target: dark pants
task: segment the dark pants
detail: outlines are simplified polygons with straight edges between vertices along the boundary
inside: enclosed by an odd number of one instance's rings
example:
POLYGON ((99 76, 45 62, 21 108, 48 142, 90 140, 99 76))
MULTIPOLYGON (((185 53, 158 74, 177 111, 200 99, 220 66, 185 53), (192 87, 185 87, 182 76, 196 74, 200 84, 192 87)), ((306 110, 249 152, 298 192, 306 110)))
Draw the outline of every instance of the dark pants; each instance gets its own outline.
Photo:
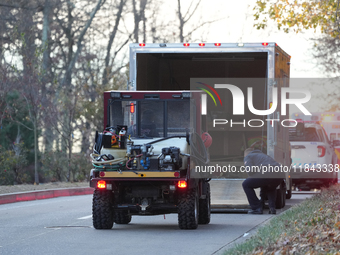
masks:
POLYGON ((256 194, 254 189, 259 188, 263 189, 262 193, 263 192, 266 192, 268 198, 269 208, 274 208, 275 210, 276 196, 276 188, 282 181, 282 179, 254 178, 247 178, 242 184, 244 191, 246 194, 249 203, 252 209, 255 210, 261 207, 261 202, 256 195, 256 194))

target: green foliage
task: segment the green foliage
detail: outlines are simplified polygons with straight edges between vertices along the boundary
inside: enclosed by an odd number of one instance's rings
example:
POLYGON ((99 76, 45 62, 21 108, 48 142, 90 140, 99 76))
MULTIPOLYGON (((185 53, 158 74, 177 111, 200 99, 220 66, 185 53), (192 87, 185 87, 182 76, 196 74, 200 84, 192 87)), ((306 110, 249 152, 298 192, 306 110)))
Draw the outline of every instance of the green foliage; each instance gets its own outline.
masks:
POLYGON ((89 172, 90 161, 87 157, 86 155, 80 154, 73 154, 71 159, 70 166, 71 171, 73 179, 74 182, 89 180, 89 176, 90 170, 89 172))
POLYGON ((0 163, 1 167, 0 174, 0 185, 12 185, 15 183, 20 183, 18 184, 25 183, 33 181, 27 173, 26 169, 28 161, 27 160, 27 151, 25 148, 23 143, 19 144, 14 144, 12 150, 6 150, 4 147, 0 146, 0 163))
POLYGON ((66 179, 67 169, 68 160, 65 154, 61 151, 51 151, 43 154, 41 158, 42 166, 42 171, 46 181, 63 181, 66 179))
MULTIPOLYGON (((6 105, 6 107, 0 110, 2 113, 3 111, 6 113, 2 122, 1 130, 0 135, 0 145, 9 150, 12 146, 13 142, 15 142, 18 135, 20 136, 20 140, 24 143, 24 147, 28 150, 33 150, 34 146, 34 136, 32 130, 33 126, 29 118, 28 110, 25 103, 20 97, 19 91, 12 90, 7 93, 3 99, 5 103, 1 105, 6 105), (22 125, 17 123, 22 123, 22 125)), ((30 154, 29 156, 30 160, 32 157, 30 154)))
MULTIPOLYGON (((46 181, 53 181, 51 182, 60 181, 65 181, 67 178, 67 173, 69 161, 66 154, 61 151, 49 151, 51 152, 44 153, 41 160, 42 164, 42 173, 46 181)), ((81 154, 72 154, 70 164, 71 180, 76 182, 81 181, 88 180, 89 176, 89 170, 90 162, 85 155, 81 154)))
POLYGON ((287 33, 291 31, 298 33, 304 31, 302 30, 314 29, 315 32, 318 27, 322 33, 325 33, 333 37, 339 36, 339 29, 336 20, 340 20, 339 14, 336 14, 337 8, 337 0, 306 1, 270 0, 257 0, 254 9, 255 13, 254 16, 256 23, 253 25, 258 29, 263 29, 267 27, 268 19, 276 21, 278 30, 283 29, 283 31, 287 33))

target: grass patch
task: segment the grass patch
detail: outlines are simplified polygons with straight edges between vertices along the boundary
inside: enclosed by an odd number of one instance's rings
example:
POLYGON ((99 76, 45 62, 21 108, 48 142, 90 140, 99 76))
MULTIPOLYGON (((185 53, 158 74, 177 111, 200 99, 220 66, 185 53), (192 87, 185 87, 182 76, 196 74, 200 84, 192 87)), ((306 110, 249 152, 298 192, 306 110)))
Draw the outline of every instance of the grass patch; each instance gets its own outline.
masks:
POLYGON ((298 205, 296 205, 283 213, 275 217, 267 224, 259 229, 256 234, 242 244, 238 244, 224 253, 225 255, 246 254, 336 254, 340 254, 340 185, 335 185, 327 189, 322 190, 320 194, 317 194, 298 205))

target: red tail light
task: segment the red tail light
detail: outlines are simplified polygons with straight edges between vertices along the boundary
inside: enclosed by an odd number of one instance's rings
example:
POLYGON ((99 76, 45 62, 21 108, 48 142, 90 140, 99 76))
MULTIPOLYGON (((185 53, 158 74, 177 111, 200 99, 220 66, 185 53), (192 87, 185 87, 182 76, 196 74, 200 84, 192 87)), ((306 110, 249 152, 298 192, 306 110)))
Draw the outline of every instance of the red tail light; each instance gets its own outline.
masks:
POLYGON ((261 44, 264 46, 268 46, 268 44, 269 43, 265 42, 261 44))
POLYGON ((183 46, 187 47, 191 45, 189 43, 185 43, 184 42, 183 46))
POLYGON ((135 111, 135 107, 134 103, 130 103, 130 113, 134 113, 135 111))
POLYGON ((97 186, 99 189, 105 189, 106 187, 106 181, 98 181, 97 186))
POLYGON ((145 43, 140 43, 139 46, 144 47, 145 45, 145 43))
POLYGON ((186 188, 187 186, 187 182, 185 181, 178 181, 178 187, 181 188, 186 188))
POLYGON ((217 46, 221 46, 221 43, 216 43, 213 45, 217 46))
POLYGON ((318 150, 318 157, 322 157, 325 156, 326 148, 323 146, 317 146, 318 150))
POLYGON ((199 47, 200 45, 201 47, 206 45, 204 44, 206 43, 199 43, 199 47))

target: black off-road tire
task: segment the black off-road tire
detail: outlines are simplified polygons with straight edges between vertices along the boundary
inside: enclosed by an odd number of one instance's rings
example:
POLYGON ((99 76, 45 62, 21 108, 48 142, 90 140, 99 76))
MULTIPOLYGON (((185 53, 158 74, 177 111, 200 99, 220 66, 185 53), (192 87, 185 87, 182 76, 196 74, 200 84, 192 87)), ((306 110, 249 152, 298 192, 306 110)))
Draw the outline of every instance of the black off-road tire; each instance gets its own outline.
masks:
POLYGON ((286 200, 286 191, 283 187, 282 189, 282 183, 279 190, 278 188, 276 191, 276 209, 280 209, 284 208, 286 200))
POLYGON ((291 199, 292 195, 292 188, 293 182, 292 184, 292 179, 290 178, 289 180, 290 184, 289 182, 290 186, 289 189, 287 191, 286 195, 286 199, 291 199))
POLYGON ((131 222, 132 216, 127 212, 129 211, 115 211, 115 217, 114 222, 117 224, 127 224, 131 222))
POLYGON ((282 198, 283 200, 283 207, 281 208, 284 208, 286 204, 286 188, 282 191, 283 193, 282 192, 283 196, 282 198))
POLYGON ((113 226, 114 221, 113 212, 113 196, 111 191, 95 189, 93 196, 92 211, 92 213, 93 225, 95 229, 111 229, 113 226))
POLYGON ((204 199, 200 199, 199 202, 199 216, 198 223, 201 224, 208 224, 210 223, 211 209, 211 200, 210 185, 209 183, 205 183, 203 186, 203 194, 206 194, 206 198, 204 199))
POLYGON ((182 229, 196 229, 198 226, 198 215, 199 211, 198 204, 198 198, 197 189, 191 189, 182 194, 179 200, 178 209, 178 220, 179 228, 182 229))

